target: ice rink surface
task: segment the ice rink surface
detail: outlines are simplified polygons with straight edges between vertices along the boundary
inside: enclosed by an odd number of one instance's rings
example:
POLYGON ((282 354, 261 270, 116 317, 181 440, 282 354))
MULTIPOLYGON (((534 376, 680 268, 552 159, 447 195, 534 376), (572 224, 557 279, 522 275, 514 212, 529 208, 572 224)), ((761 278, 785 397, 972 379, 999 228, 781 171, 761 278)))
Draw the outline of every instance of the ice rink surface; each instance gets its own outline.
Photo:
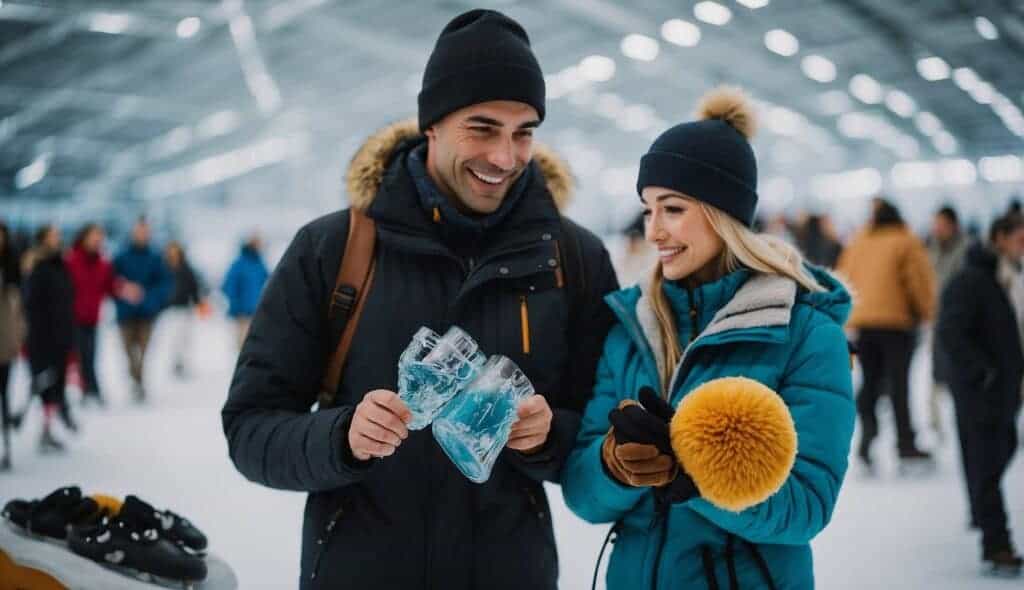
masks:
MULTIPOLYGON (((159 325, 147 366, 150 400, 142 407, 130 401, 126 365, 116 330, 108 323, 101 328, 99 349, 100 380, 110 404, 106 410, 89 409, 76 412, 83 426, 78 436, 65 436, 71 449, 63 455, 37 456, 35 449, 41 415, 38 405, 15 440, 15 472, 0 475, 0 499, 41 497, 60 485, 79 484, 86 493, 136 494, 160 508, 169 508, 188 517, 209 535, 213 549, 235 567, 244 590, 293 588, 297 586, 301 516, 305 494, 275 491, 248 482, 230 465, 218 413, 225 398, 234 364, 234 333, 226 321, 217 317, 198 323, 194 340, 191 378, 179 381, 172 376, 168 332, 159 325)), ((912 394, 920 443, 937 451, 937 470, 929 476, 900 476, 895 463, 891 416, 882 408, 882 435, 874 448, 881 472, 870 479, 851 466, 830 526, 813 541, 817 587, 826 590, 869 589, 976 590, 1024 587, 1023 582, 981 578, 977 533, 967 531, 967 510, 953 432, 941 443, 924 428, 928 369, 926 355, 919 354, 913 367, 912 394)), ((561 562, 560 587, 569 590, 589 588, 595 560, 607 527, 586 524, 567 511, 557 486, 548 485, 561 562)), ((1003 483, 1017 545, 1024 544, 1024 465, 1019 454, 1003 483)), ((13 377, 14 407, 21 408, 28 385, 25 364, 17 365, 13 377)), ((945 428, 952 427, 951 404, 942 404, 945 428)), ((78 391, 70 394, 77 407, 78 391)))

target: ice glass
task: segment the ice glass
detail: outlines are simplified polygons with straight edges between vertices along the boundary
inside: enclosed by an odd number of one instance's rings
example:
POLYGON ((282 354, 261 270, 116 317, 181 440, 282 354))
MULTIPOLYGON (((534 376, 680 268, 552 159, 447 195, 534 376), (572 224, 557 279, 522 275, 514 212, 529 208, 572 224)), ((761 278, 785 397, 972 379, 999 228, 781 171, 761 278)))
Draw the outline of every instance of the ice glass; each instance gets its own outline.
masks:
POLYGON ((534 388, 527 378, 511 359, 496 354, 488 359, 476 379, 465 387, 464 391, 447 405, 433 423, 432 429, 434 437, 451 460, 468 479, 477 483, 484 483, 488 479, 498 456, 507 443, 512 425, 516 421, 518 403, 534 393, 534 388))
POLYGON ((399 395, 412 412, 412 420, 407 427, 412 430, 419 430, 429 425, 443 406, 467 383, 473 379, 485 361, 485 357, 479 350, 479 345, 463 330, 454 326, 441 337, 427 327, 419 328, 399 360, 399 395))

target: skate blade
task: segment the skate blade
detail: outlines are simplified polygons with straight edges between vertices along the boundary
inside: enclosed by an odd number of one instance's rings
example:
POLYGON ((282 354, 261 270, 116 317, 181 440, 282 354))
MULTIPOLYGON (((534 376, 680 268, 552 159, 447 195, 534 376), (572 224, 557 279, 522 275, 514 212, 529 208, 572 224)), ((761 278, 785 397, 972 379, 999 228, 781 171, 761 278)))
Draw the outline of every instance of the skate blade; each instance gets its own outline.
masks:
POLYGON ((121 575, 139 580, 139 581, 174 590, 197 590, 200 581, 186 580, 177 580, 163 577, 129 567, 102 562, 96 562, 96 563, 121 575))
POLYGON ((983 567, 982 574, 986 577, 1000 579, 1015 579, 1021 577, 1022 571, 1020 567, 1008 566, 1001 566, 987 565, 983 567))

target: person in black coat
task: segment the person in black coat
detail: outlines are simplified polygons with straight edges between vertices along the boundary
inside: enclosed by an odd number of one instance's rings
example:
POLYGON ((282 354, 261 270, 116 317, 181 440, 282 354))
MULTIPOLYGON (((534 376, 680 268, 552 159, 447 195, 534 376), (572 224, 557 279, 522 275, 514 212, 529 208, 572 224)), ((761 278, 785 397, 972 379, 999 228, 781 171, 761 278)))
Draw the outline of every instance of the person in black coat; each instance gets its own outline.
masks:
POLYGON ((946 372, 953 395, 972 519, 982 533, 982 557, 996 572, 1020 575, 1022 561, 1011 541, 1000 483, 1017 447, 1016 417, 1020 410, 1024 360, 1021 325, 1018 320, 1022 310, 1015 308, 1014 296, 1021 287, 1020 265, 1024 250, 1024 219, 1010 215, 997 220, 991 227, 989 244, 975 244, 968 251, 963 268, 952 277, 943 292, 937 329, 937 339, 953 361, 946 372))
POLYGON ((165 318, 170 321, 174 336, 172 342, 173 373, 179 378, 185 378, 189 373, 187 358, 190 354, 196 309, 202 298, 202 288, 197 275, 189 261, 181 242, 171 241, 165 246, 164 259, 174 278, 174 284, 165 314, 165 318))
POLYGON ((311 414, 328 358, 337 343, 330 340, 325 316, 348 233, 350 209, 330 214, 301 228, 268 281, 242 349, 222 416, 231 459, 248 479, 274 488, 309 491, 303 525, 300 588, 555 589, 559 565, 543 481, 557 482, 579 428, 582 410, 592 394, 596 366, 613 317, 602 296, 618 288, 609 256, 598 238, 559 214, 569 197, 571 175, 557 158, 533 144, 532 133, 544 116, 543 78, 521 26, 498 12, 477 9, 454 19, 445 29, 428 64, 420 100, 420 123, 398 123, 374 135, 355 155, 346 177, 350 206, 373 219, 377 229, 374 277, 333 402, 311 414), (454 324, 468 332, 486 353, 510 356, 539 392, 521 403, 508 441, 485 484, 472 483, 458 471, 432 437, 430 429, 408 431, 409 410, 397 395, 397 362, 413 334, 423 325, 441 333, 454 324), (566 263, 569 243, 576 244, 577 257, 566 263))
POLYGON ((12 420, 9 402, 8 389, 11 365, 18 355, 21 343, 21 319, 18 293, 21 285, 21 276, 16 246, 6 225, 0 222, 0 431, 3 441, 3 453, 0 457, 0 472, 11 469, 10 425, 12 420))
POLYGON ((28 324, 27 349, 32 378, 32 391, 40 396, 44 409, 44 425, 39 445, 41 452, 63 451, 63 446, 53 435, 51 428, 54 415, 62 411, 66 423, 73 425, 68 414, 65 392, 65 376, 67 359, 74 346, 74 288, 61 253, 61 233, 55 226, 48 225, 38 230, 31 271, 24 285, 24 303, 28 324))

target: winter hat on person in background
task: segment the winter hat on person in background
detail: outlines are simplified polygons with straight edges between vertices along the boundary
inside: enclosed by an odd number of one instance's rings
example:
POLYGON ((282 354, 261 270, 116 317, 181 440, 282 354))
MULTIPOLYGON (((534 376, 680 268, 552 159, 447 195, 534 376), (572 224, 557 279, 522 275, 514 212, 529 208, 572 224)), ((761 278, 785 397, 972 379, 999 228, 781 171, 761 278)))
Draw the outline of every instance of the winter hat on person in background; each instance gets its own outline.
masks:
POLYGON ((704 96, 699 103, 697 115, 699 120, 675 125, 660 135, 641 159, 637 185, 638 194, 647 186, 664 187, 706 203, 728 214, 748 227, 753 223, 757 200, 757 168, 755 156, 749 142, 755 131, 755 120, 752 106, 741 90, 731 87, 719 87, 704 96))
POLYGON ((545 84, 542 71, 531 49, 529 38, 520 24, 500 12, 482 9, 474 9, 456 17, 443 29, 427 62, 418 99, 418 127, 423 131, 450 113, 470 105, 497 100, 507 100, 525 103, 535 108, 542 121, 545 115, 545 84))

